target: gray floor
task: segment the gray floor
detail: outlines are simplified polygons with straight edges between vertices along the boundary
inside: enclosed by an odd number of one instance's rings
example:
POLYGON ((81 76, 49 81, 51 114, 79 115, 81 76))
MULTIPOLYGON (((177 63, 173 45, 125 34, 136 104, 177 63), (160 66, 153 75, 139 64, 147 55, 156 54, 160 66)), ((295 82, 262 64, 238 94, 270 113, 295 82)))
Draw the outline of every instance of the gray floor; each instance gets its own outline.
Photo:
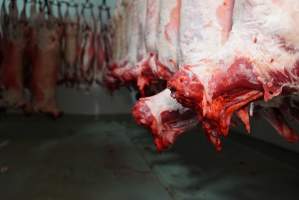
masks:
POLYGON ((156 152, 149 133, 145 130, 136 126, 127 116, 107 117, 96 119, 91 117, 73 116, 66 116, 56 121, 50 120, 44 117, 36 117, 26 118, 19 116, 8 116, 0 118, 0 200, 110 200, 118 199, 133 200, 166 200, 170 199, 187 200, 199 200, 203 199, 212 200, 232 200, 267 199, 278 200, 299 199, 299 155, 253 139, 235 134, 225 140, 224 149, 221 153, 216 153, 199 129, 192 131, 179 139, 177 144, 167 152, 160 154, 156 152))

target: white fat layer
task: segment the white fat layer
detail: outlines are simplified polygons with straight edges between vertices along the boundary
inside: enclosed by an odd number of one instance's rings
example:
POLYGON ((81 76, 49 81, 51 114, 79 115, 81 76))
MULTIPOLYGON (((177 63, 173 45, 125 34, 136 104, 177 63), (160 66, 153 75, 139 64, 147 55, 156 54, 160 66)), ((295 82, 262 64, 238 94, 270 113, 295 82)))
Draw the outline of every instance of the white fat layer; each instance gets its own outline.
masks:
POLYGON ((293 74, 292 70, 299 59, 299 28, 298 24, 299 16, 299 0, 239 0, 235 3, 233 18, 233 26, 227 42, 222 45, 220 28, 216 16, 216 12, 217 8, 222 1, 212 1, 205 5, 200 1, 192 0, 183 0, 182 4, 181 17, 180 45, 182 54, 182 66, 189 65, 194 66, 190 70, 186 69, 190 75, 195 74, 208 90, 207 98, 208 100, 213 92, 213 85, 210 81, 216 72, 225 72, 237 58, 246 57, 252 63, 253 69, 259 80, 264 84, 275 81, 269 72, 274 71, 278 71, 283 72, 285 69, 291 76, 290 82, 282 84, 281 88, 285 86, 298 88, 298 78, 293 74), (284 46, 289 47, 292 51, 285 50, 284 46))
POLYGON ((119 61, 123 59, 127 53, 127 45, 126 41, 127 35, 127 24, 126 19, 129 15, 128 11, 129 7, 124 2, 124 1, 119 0, 116 5, 116 8, 112 19, 113 37, 112 43, 113 55, 113 60, 115 61, 119 61))
POLYGON ((159 124, 161 123, 161 113, 165 111, 170 111, 168 112, 174 111, 178 111, 181 113, 182 113, 189 109, 184 107, 180 104, 172 97, 171 96, 171 91, 168 89, 166 89, 154 96, 145 98, 145 102, 148 107, 150 110, 150 111, 159 124))
POLYGON ((159 61, 167 67, 172 71, 174 72, 176 68, 177 67, 173 65, 173 61, 177 63, 178 59, 178 32, 179 31, 174 28, 169 28, 170 23, 172 19, 171 20, 171 15, 180 0, 162 0, 164 1, 160 1, 160 8, 159 23, 157 41, 158 41, 157 46, 159 58, 159 61), (166 32, 167 33, 169 37, 168 41, 166 37, 166 32))
POLYGON ((182 0, 181 11, 180 40, 181 62, 183 64, 192 64, 197 63, 199 59, 205 58, 209 58, 211 53, 217 52, 221 47, 221 27, 218 22, 216 14, 217 8, 224 2, 221 0, 215 0, 207 2, 206 1, 190 0, 182 0))
POLYGON ((128 11, 130 12, 129 18, 128 19, 124 19, 126 20, 128 29, 126 30, 128 31, 127 33, 128 39, 127 37, 128 47, 128 62, 133 64, 137 63, 138 48, 138 44, 140 35, 139 36, 138 15, 138 11, 137 7, 138 3, 139 0, 135 0, 137 1, 132 1, 129 7, 130 7, 128 11))
POLYGON ((144 37, 145 35, 146 18, 147 10, 147 0, 138 0, 137 8, 138 18, 138 25, 137 23, 138 29, 138 49, 138 53, 137 57, 138 61, 140 61, 139 59, 145 56, 146 54, 146 49, 144 37))
POLYGON ((145 35, 145 42, 146 48, 148 53, 156 52, 157 50, 157 43, 158 29, 159 21, 160 5, 160 1, 154 0, 147 0, 147 11, 146 16, 145 35))

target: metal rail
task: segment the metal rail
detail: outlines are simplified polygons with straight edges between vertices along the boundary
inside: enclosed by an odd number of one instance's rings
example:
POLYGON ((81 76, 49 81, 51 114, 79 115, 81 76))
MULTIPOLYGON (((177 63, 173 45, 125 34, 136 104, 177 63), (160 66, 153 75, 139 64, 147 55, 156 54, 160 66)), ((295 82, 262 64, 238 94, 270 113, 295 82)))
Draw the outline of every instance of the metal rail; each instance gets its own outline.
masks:
POLYGON ((63 0, 9 0, 12 1, 14 3, 17 1, 22 1, 27 4, 38 3, 43 4, 47 6, 49 5, 54 6, 60 6, 64 4, 69 7, 78 7, 80 6, 85 8, 86 9, 92 9, 95 7, 100 7, 101 10, 105 10, 109 9, 110 11, 110 7, 107 4, 106 0, 102 0, 101 4, 95 5, 88 0, 87 0, 83 3, 77 3, 73 0, 69 1, 63 0))

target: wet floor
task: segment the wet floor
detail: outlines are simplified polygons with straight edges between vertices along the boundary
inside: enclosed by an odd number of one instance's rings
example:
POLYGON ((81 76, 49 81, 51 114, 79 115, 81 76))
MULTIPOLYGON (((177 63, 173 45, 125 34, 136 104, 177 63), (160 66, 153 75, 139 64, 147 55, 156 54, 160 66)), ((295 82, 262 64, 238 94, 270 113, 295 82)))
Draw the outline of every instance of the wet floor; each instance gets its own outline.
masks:
POLYGON ((198 200, 205 199, 210 200, 227 199, 231 200, 268 199, 297 199, 299 192, 299 155, 247 137, 236 134, 225 140, 224 148, 221 153, 216 153, 199 130, 194 130, 179 139, 176 145, 166 152, 158 154, 152 144, 151 136, 146 130, 135 125, 129 116, 114 116, 97 118, 80 116, 65 116, 55 122, 44 117, 36 117, 26 118, 19 116, 7 116, 0 119, 0 190, 1 200, 106 200, 122 199, 127 200, 165 200, 169 199, 186 200, 198 200))

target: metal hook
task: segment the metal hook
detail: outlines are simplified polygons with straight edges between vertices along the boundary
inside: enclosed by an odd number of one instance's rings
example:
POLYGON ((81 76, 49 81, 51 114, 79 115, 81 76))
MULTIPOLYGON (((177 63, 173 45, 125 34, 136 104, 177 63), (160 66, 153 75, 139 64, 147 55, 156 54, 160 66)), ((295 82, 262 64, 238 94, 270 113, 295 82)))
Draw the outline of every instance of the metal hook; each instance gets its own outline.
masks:
POLYGON ((14 9, 15 9, 16 5, 16 0, 11 0, 11 8, 14 9))
POLYGON ((43 12, 44 8, 43 7, 43 2, 40 0, 38 1, 39 7, 39 11, 42 12, 43 12))
MULTIPOLYGON (((82 6, 81 14, 84 14, 85 10, 88 9, 92 9, 96 6, 89 0, 85 0, 85 2, 81 4, 75 2, 77 1, 73 0, 24 0, 24 4, 38 4, 39 6, 39 10, 41 11, 45 11, 45 9, 47 9, 47 13, 50 14, 52 14, 50 6, 54 6, 54 5, 58 7, 62 7, 62 4, 66 4, 68 7, 72 7, 77 8, 82 6)), ((108 7, 110 9, 108 5, 107 7, 107 2, 106 0, 102 0, 101 4, 98 7, 98 8, 100 12, 104 10, 106 10, 108 14, 108 7)), ((14 9, 17 5, 17 0, 10 0, 11 2, 11 7, 14 9)), ((110 16, 110 10, 108 15, 107 13, 108 16, 110 16)), ((5 2, 5 0, 2 1, 5 2)))
POLYGON ((45 6, 43 6, 47 8, 47 13, 50 17, 52 13, 51 12, 51 8, 50 7, 51 1, 45 0, 44 0, 45 2, 45 6))

